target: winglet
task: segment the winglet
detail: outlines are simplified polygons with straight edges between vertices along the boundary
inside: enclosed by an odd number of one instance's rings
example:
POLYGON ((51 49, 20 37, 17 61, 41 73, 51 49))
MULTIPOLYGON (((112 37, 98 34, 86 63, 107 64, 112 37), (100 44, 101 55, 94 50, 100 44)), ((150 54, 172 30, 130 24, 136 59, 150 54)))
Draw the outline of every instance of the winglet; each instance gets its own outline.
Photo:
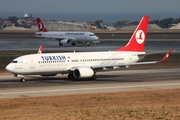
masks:
POLYGON ((169 50, 161 61, 162 62, 163 62, 167 61, 172 50, 172 48, 169 49, 169 50))
POLYGON ((42 52, 43 46, 41 44, 38 51, 38 54, 41 54, 42 52))

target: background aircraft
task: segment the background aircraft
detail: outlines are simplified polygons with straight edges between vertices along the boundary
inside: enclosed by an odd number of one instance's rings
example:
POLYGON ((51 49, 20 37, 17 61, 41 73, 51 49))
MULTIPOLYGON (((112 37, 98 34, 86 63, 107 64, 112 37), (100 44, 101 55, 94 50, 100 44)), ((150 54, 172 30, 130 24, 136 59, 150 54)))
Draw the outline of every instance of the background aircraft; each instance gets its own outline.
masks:
POLYGON ((35 75, 50 76, 58 74, 68 74, 68 78, 70 79, 85 78, 89 78, 95 80, 97 76, 96 77, 96 72, 106 70, 112 70, 124 67, 128 68, 129 66, 134 65, 154 64, 160 62, 165 62, 168 58, 172 49, 169 50, 163 59, 159 61, 155 61, 139 62, 137 62, 141 60, 147 55, 144 51, 144 47, 146 39, 146 35, 148 24, 149 17, 148 16, 144 16, 136 29, 128 43, 124 47, 118 48, 118 49, 114 51, 92 52, 83 52, 61 53, 48 53, 36 54, 24 55, 19 57, 15 59, 10 63, 6 66, 6 70, 10 71, 12 73, 16 76, 21 77, 21 82, 25 81, 25 79, 24 75, 35 75))
POLYGON ((72 46, 75 46, 76 42, 86 44, 89 46, 91 41, 93 43, 99 42, 98 39, 98 38, 94 33, 90 32, 69 32, 71 31, 62 32, 48 31, 45 27, 40 18, 36 18, 37 23, 38 27, 38 32, 37 32, 34 34, 38 37, 41 37, 50 39, 54 39, 59 41, 59 45, 62 46, 62 45, 71 43, 72 46))

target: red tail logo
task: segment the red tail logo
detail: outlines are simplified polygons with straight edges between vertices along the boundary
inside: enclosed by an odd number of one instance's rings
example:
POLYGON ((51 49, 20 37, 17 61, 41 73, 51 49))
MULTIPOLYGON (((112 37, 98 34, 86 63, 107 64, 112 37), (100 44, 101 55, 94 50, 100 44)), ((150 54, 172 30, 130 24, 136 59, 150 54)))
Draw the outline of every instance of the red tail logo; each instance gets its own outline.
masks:
POLYGON ((136 33, 136 40, 138 44, 142 44, 144 42, 145 38, 144 32, 142 30, 138 30, 136 33))
POLYGON ((144 47, 146 39, 146 36, 148 24, 149 16, 144 16, 141 20, 139 24, 133 34, 131 38, 127 44, 127 45, 121 48, 119 48, 115 51, 131 51, 140 52, 144 51, 144 47))
POLYGON ((38 32, 47 32, 47 30, 44 26, 44 25, 41 20, 40 18, 36 18, 37 23, 38 27, 38 32))

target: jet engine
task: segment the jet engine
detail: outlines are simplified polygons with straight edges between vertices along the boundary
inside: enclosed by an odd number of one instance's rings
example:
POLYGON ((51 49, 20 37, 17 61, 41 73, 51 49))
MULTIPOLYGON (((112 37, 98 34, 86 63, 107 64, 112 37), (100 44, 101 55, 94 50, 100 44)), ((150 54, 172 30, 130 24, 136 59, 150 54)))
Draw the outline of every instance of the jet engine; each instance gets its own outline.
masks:
POLYGON ((65 40, 61 40, 60 43, 63 44, 68 44, 70 41, 67 39, 63 39, 65 40))
POLYGON ((94 71, 90 68, 78 68, 74 70, 73 73, 74 77, 77 78, 85 78, 92 77, 94 75, 94 71))

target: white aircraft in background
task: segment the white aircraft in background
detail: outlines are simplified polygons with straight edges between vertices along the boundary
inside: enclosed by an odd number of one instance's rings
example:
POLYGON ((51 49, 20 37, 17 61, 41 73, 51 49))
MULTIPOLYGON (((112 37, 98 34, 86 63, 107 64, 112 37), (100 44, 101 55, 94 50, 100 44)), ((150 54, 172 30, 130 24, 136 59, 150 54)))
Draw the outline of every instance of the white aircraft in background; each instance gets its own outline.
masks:
POLYGON ((85 43, 89 46, 91 41, 93 43, 99 43, 98 38, 94 33, 90 32, 69 32, 71 31, 62 32, 48 31, 45 27, 40 18, 36 18, 37 23, 38 27, 38 32, 35 33, 35 36, 40 37, 51 39, 59 40, 59 45, 62 46, 62 45, 71 43, 72 46, 75 46, 76 42, 81 43, 85 43))
POLYGON ((139 62, 137 62, 141 60, 147 55, 149 55, 144 52, 144 47, 146 39, 146 35, 148 24, 149 17, 148 16, 144 16, 136 29, 128 43, 124 47, 118 48, 118 49, 114 51, 92 52, 83 52, 61 53, 48 53, 36 54, 24 55, 19 57, 15 59, 10 63, 6 66, 6 70, 10 71, 12 73, 17 77, 21 77, 21 81, 24 82, 25 80, 25 76, 23 75, 34 75, 51 76, 59 74, 68 74, 68 78, 71 79, 85 78, 96 79, 96 72, 106 70, 113 70, 118 68, 125 67, 127 68, 132 65, 136 65, 153 64, 161 62, 165 62, 168 58, 172 49, 170 49, 162 60, 158 61, 139 62))

